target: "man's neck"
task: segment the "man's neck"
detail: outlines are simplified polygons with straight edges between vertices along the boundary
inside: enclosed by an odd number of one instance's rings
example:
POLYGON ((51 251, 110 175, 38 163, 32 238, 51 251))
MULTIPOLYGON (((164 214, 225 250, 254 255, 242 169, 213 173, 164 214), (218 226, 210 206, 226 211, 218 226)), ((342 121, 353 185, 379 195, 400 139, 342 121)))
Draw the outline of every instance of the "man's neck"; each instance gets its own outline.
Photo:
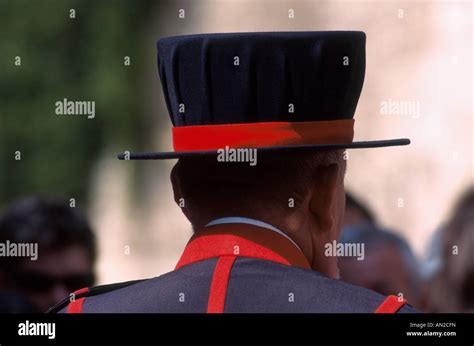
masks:
POLYGON ((289 240, 300 250, 300 248, 287 234, 276 227, 268 223, 256 219, 245 217, 222 217, 213 220, 206 224, 205 227, 222 224, 238 223, 247 224, 253 225, 268 229, 279 234, 283 236, 289 240))

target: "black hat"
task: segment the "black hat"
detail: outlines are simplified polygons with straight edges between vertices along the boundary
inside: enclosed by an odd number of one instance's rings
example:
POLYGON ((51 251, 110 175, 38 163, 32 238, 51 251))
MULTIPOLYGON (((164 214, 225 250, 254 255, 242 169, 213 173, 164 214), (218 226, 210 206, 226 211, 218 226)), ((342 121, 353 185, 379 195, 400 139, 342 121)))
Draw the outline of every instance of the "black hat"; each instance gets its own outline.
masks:
POLYGON ((215 154, 221 148, 256 148, 260 151, 278 150, 366 148, 405 145, 410 143, 409 139, 399 139, 353 142, 354 114, 363 84, 365 71, 365 33, 356 31, 325 31, 321 32, 275 32, 207 34, 167 37, 158 41, 158 67, 164 94, 173 127, 173 152, 120 154, 119 159, 166 159, 194 155, 215 154))

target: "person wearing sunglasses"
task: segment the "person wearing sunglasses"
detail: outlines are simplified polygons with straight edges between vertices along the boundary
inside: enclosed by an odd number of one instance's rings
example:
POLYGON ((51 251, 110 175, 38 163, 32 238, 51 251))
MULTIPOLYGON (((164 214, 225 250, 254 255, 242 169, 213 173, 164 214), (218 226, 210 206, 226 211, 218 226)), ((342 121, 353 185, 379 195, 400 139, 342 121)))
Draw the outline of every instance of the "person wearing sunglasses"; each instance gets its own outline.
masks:
MULTIPOLYGON (((37 256, 26 257, 26 256, 11 255, 0 258, 0 292, 6 296, 20 296, 31 305, 31 310, 37 312, 44 312, 58 301, 77 289, 93 285, 95 281, 95 277, 93 268, 96 256, 96 247, 94 234, 85 215, 76 207, 71 207, 68 202, 59 199, 34 196, 24 198, 14 202, 6 208, 0 217, 0 244, 7 244, 12 247, 21 244, 37 244, 37 256)), ((17 309, 8 309, 0 312, 22 312, 17 309)))

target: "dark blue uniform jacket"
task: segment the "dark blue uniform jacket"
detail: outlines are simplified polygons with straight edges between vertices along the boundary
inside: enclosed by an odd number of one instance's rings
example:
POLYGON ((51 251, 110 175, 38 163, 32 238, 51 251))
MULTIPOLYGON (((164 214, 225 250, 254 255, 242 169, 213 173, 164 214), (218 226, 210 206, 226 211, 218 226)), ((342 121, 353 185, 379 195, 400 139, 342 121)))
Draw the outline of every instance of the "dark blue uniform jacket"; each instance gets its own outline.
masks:
POLYGON ((291 241, 277 233, 252 225, 228 224, 211 226, 191 238, 175 270, 155 278, 119 284, 82 289, 76 292, 74 296, 58 305, 54 310, 73 313, 206 313, 331 313, 418 312, 396 296, 386 297, 370 290, 327 277, 311 269, 306 259, 301 252, 291 241))

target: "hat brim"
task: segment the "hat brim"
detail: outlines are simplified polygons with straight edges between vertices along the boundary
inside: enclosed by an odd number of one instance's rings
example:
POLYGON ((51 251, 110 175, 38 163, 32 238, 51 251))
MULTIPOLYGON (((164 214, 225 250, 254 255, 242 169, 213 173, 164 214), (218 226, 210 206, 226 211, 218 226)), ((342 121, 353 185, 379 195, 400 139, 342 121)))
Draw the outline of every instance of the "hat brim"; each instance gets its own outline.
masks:
MULTIPOLYGON (((363 141, 357 141, 350 143, 339 144, 335 143, 327 144, 311 144, 299 145, 277 146, 253 148, 260 152, 284 151, 305 150, 318 150, 341 149, 355 149, 374 148, 409 145, 411 141, 407 138, 400 138, 398 139, 363 141)), ((206 150, 206 151, 156 152, 132 153, 128 154, 122 153, 118 155, 118 160, 154 160, 177 159, 185 157, 217 155, 218 150, 206 150)))

